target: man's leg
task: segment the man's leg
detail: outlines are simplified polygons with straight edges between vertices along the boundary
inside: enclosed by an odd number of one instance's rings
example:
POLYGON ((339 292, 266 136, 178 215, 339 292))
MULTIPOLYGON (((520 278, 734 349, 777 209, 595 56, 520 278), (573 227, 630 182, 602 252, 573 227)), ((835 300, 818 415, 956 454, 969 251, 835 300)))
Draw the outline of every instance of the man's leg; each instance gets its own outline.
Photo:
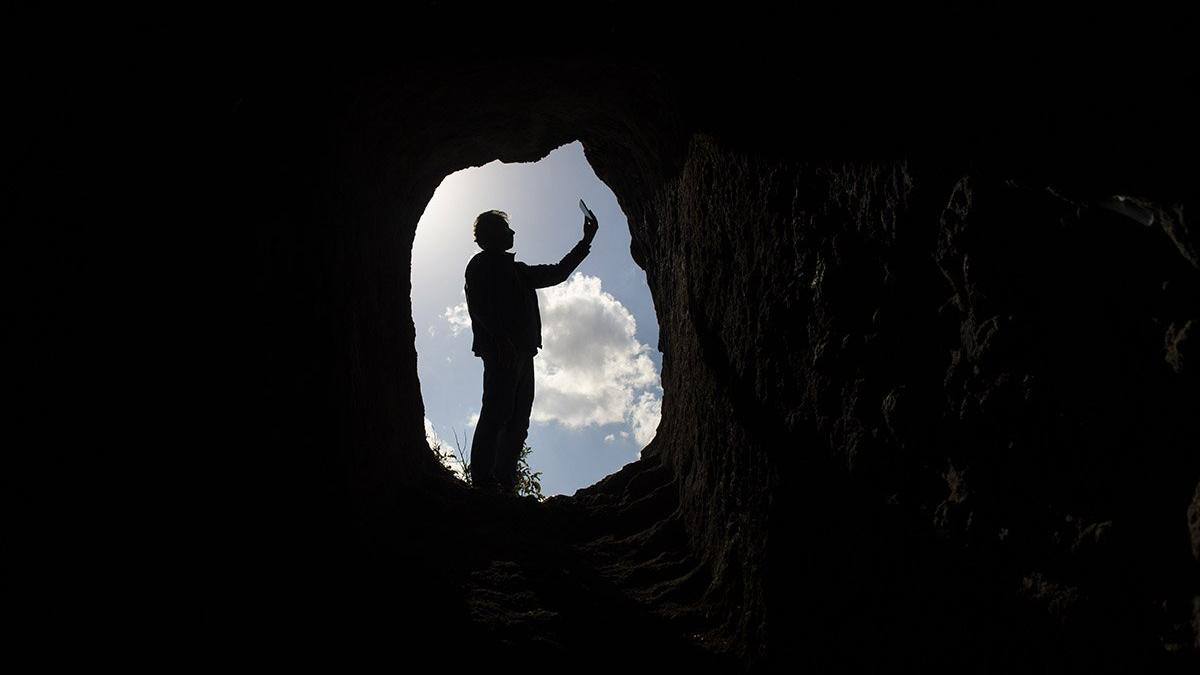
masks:
POLYGON ((534 379, 533 356, 522 356, 519 361, 518 372, 514 373, 515 381, 513 405, 509 419, 500 434, 497 446, 494 472, 503 489, 511 492, 515 489, 520 452, 523 448, 527 436, 534 393, 534 379))
POLYGON ((503 367, 496 360, 485 358, 483 392, 480 416, 477 422, 471 448, 470 465, 472 482, 477 488, 496 484, 495 472, 497 456, 501 443, 501 433, 512 414, 516 383, 512 367, 503 367))

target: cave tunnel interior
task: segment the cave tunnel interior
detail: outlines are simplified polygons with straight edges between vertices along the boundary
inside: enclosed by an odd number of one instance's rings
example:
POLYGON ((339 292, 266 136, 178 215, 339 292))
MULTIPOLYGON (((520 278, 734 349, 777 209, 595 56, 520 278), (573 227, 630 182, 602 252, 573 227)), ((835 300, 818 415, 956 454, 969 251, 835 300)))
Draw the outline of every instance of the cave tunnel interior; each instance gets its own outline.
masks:
MULTIPOLYGON (((588 58, 554 59, 466 50, 447 60, 390 58, 244 71, 235 82, 229 121, 235 199, 252 246, 255 400, 264 402, 246 444, 275 487, 254 499, 255 527, 234 528, 246 559, 221 585, 228 610, 214 619, 237 634, 269 621, 265 642, 287 645, 304 636, 385 653, 399 643, 452 652, 466 664, 521 658, 597 671, 683 667, 706 672, 949 670, 996 672, 1186 672, 1196 664, 1200 522, 1194 335, 1200 304, 1195 199, 1196 96, 1180 88, 1195 71, 1163 50, 1046 60, 1028 53, 996 64, 963 32, 954 58, 916 56, 901 76, 883 67, 889 49, 864 50, 832 63, 815 47, 663 58, 602 51, 588 58), (631 257, 646 275, 659 325, 663 398, 659 433, 638 460, 571 496, 535 503, 477 494, 443 472, 425 439, 409 275, 416 222, 445 175, 492 161, 533 162, 575 138, 628 219, 631 257), (1113 81, 1143 92, 1173 92, 1161 107, 1113 90, 1113 81)), ((655 29, 600 27, 628 38, 655 29)))

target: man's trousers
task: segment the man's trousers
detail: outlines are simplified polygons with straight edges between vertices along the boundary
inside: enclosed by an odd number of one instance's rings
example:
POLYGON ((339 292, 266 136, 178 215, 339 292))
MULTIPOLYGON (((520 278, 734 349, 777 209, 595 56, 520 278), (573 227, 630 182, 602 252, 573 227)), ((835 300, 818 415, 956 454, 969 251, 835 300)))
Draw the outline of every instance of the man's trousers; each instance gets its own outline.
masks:
POLYGON ((534 392, 533 355, 517 354, 512 363, 502 364, 495 357, 484 357, 484 376, 482 405, 473 440, 470 459, 472 483, 477 486, 499 485, 502 490, 511 491, 515 489, 519 456, 527 436, 534 392))

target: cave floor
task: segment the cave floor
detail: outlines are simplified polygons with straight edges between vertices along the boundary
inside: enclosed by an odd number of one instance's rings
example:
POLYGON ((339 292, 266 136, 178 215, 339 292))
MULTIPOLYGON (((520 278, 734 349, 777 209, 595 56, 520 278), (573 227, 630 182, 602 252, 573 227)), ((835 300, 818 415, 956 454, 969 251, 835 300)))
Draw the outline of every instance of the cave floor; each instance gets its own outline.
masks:
POLYGON ((638 524, 630 527, 629 511, 610 501, 558 495, 540 503, 536 499, 483 494, 453 480, 440 487, 440 511, 423 532, 422 563, 455 600, 450 608, 442 607, 442 620, 468 648, 502 659, 570 660, 572 667, 601 670, 626 667, 635 661, 638 668, 665 667, 728 672, 731 664, 727 649, 715 635, 695 592, 704 576, 691 561, 677 521, 671 516, 646 520, 644 506, 636 513, 638 524))

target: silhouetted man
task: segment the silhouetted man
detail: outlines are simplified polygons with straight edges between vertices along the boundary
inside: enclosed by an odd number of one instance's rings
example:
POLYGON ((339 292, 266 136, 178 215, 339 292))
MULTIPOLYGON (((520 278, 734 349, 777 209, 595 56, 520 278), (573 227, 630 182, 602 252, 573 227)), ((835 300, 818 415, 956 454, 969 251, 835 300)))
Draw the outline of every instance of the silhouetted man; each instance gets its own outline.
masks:
POLYGON ((466 269, 465 293, 474 336, 472 350, 484 361, 484 375, 482 406, 471 449, 471 474, 473 484, 480 489, 515 494, 519 456, 526 439, 534 394, 533 358, 542 345, 540 315, 536 290, 563 282, 587 255, 598 228, 594 215, 585 216, 582 239, 557 264, 531 265, 515 261, 512 252, 514 232, 509 226, 507 213, 493 210, 480 214, 474 222, 475 241, 483 250, 472 258, 466 269))

